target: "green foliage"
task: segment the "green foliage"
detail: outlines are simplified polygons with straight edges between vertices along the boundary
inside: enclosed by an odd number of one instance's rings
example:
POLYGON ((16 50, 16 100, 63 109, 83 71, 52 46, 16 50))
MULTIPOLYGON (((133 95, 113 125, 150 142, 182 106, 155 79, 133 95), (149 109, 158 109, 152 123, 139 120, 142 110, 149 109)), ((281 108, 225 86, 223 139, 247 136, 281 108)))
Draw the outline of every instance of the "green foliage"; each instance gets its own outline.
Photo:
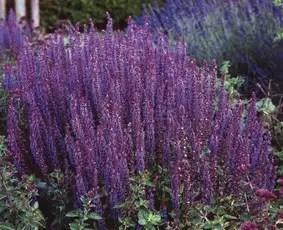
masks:
POLYGON ((278 6, 282 6, 283 5, 283 1, 281 0, 273 0, 275 5, 278 6))
POLYGON ((109 12, 117 26, 120 28, 126 25, 127 19, 129 16, 133 16, 137 15, 141 13, 142 7, 145 4, 151 3, 152 0, 101 0, 96 1, 92 0, 44 0, 40 1, 41 7, 41 12, 42 24, 45 28, 50 29, 54 28, 54 25, 60 20, 65 20, 67 19, 73 22, 87 23, 90 18, 94 19, 95 24, 99 27, 104 27, 106 20, 106 12, 109 12))
POLYGON ((230 61, 226 61, 222 62, 222 63, 219 68, 220 73, 226 76, 229 76, 230 78, 229 69, 231 66, 231 65, 230 61))
POLYGON ((274 37, 274 41, 275 43, 281 41, 283 38, 283 31, 281 28, 276 34, 275 39, 274 37))
POLYGON ((276 109, 276 107, 273 103, 271 99, 271 98, 266 97, 268 98, 263 98, 256 103, 257 111, 262 112, 264 114, 268 116, 270 116, 275 113, 276 109))
MULTIPOLYGON (((283 38, 283 31, 282 29, 278 31, 275 38, 274 37, 274 42, 277 42, 282 40, 283 38)), ((283 6, 283 1, 281 0, 273 0, 274 4, 279 7, 283 6)))
MULTIPOLYGON (((281 181, 280 183, 278 183, 273 192, 273 194, 278 198, 270 200, 269 200, 265 203, 267 204, 265 207, 261 208, 261 212, 259 216, 254 217, 260 225, 265 227, 265 229, 282 229, 283 227, 283 211, 282 213, 283 207, 283 201, 282 196, 283 186, 281 181)), ((282 179, 282 174, 281 177, 278 177, 282 179)))
POLYGON ((145 227, 145 229, 156 229, 156 226, 160 225, 161 221, 161 216, 159 214, 155 214, 154 212, 146 210, 147 209, 140 209, 138 212, 138 224, 145 227))
POLYGON ((4 140, 1 136, 0 145, 0 212, 0 229, 15 230, 33 230, 45 228, 44 217, 39 209, 39 205, 37 201, 38 192, 34 182, 35 182, 35 178, 32 176, 24 176, 22 180, 18 180, 15 167, 10 163, 4 143, 4 140))
POLYGON ((91 230, 97 229, 96 224, 96 222, 102 219, 103 218, 96 213, 92 211, 95 206, 93 203, 94 198, 90 197, 87 195, 83 197, 82 196, 81 200, 83 207, 83 209, 79 209, 71 211, 66 214, 66 216, 73 219, 73 220, 69 225, 69 226, 71 230, 91 230))
POLYGON ((47 183, 42 181, 38 181, 37 187, 40 191, 40 196, 43 200, 47 200, 48 206, 48 213, 49 219, 53 219, 49 225, 51 229, 67 229, 67 221, 66 216, 67 210, 69 210, 71 206, 71 202, 70 198, 71 196, 69 190, 67 186, 68 184, 65 179, 63 173, 59 170, 55 170, 54 172, 50 173, 47 179, 47 183))
POLYGON ((282 104, 277 105, 277 106, 273 103, 272 98, 272 94, 271 96, 269 92, 265 97, 257 101, 256 105, 257 111, 261 114, 263 123, 271 132, 273 140, 273 144, 275 149, 275 152, 281 151, 282 146, 283 142, 283 122, 279 120, 281 107, 282 107, 282 104))
POLYGON ((240 76, 232 77, 230 74, 229 67, 230 69, 231 65, 230 61, 225 61, 220 65, 219 70, 220 74, 224 76, 225 78, 224 85, 225 89, 228 93, 231 99, 239 98, 240 95, 239 90, 242 85, 243 85, 244 81, 240 76))
POLYGON ((238 91, 240 87, 244 82, 244 81, 241 77, 237 76, 238 77, 234 77, 226 78, 226 79, 224 83, 225 88, 230 96, 230 98, 240 97, 238 96, 240 95, 238 91))
POLYGON ((181 217, 179 222, 168 223, 168 229, 188 229, 197 230, 199 229, 210 230, 239 229, 241 222, 249 218, 248 216, 242 216, 242 210, 244 204, 240 204, 236 203, 232 197, 226 197, 215 201, 215 202, 210 205, 205 205, 200 203, 194 205, 181 213, 181 217))
MULTIPOLYGON (((272 95, 270 91, 270 86, 269 91, 265 93, 266 97, 258 101, 256 105, 258 111, 262 116, 262 120, 269 129, 271 131, 273 142, 274 155, 276 156, 276 162, 277 174, 278 178, 282 178, 283 174, 283 147, 282 149, 283 143, 283 122, 279 120, 281 110, 282 106, 282 102, 277 106, 273 103, 272 99, 272 95)), ((280 198, 268 203, 268 207, 260 213, 265 217, 266 221, 265 225, 269 224, 269 225, 274 227, 276 229, 280 229, 283 227, 283 223, 282 216, 279 219, 280 213, 282 214, 283 203, 281 197, 280 193, 280 189, 282 194, 282 186, 278 188, 275 188, 274 192, 275 190, 280 198)))
POLYGON ((269 86, 269 91, 267 92, 262 92, 267 96, 257 101, 256 105, 257 111, 261 114, 262 118, 262 120, 265 125, 271 132, 273 144, 274 154, 275 155, 277 160, 276 164, 277 168, 277 175, 282 176, 283 176, 283 147, 282 149, 283 143, 283 122, 278 118, 282 115, 281 111, 282 107, 282 102, 280 103, 276 106, 273 102, 272 97, 272 93, 270 92, 270 88, 269 86))
POLYGON ((134 229, 137 223, 145 229, 150 230, 158 229, 158 225, 159 227, 162 223, 161 216, 157 211, 151 209, 149 202, 147 198, 147 191, 155 187, 152 182, 150 172, 146 171, 130 179, 131 183, 130 186, 131 194, 128 198, 123 204, 116 206, 116 208, 120 208, 125 211, 125 215, 119 219, 120 225, 119 229, 122 230, 130 229, 134 229))
POLYGON ((154 183, 154 188, 156 191, 157 195, 156 199, 160 206, 166 206, 170 203, 171 197, 172 193, 171 195, 170 180, 169 173, 167 169, 163 168, 159 165, 158 165, 153 173, 155 176, 152 180, 154 183))
POLYGON ((283 175, 283 162, 282 164, 283 160, 283 149, 281 149, 275 152, 275 156, 277 156, 277 158, 278 158, 280 162, 277 169, 277 174, 282 177, 283 175))
POLYGON ((279 213, 282 212, 283 206, 283 200, 281 199, 279 199, 274 202, 269 203, 268 208, 268 217, 270 221, 270 222, 275 223, 276 227, 277 225, 278 229, 282 229, 278 227, 283 227, 283 219, 278 218, 279 213))

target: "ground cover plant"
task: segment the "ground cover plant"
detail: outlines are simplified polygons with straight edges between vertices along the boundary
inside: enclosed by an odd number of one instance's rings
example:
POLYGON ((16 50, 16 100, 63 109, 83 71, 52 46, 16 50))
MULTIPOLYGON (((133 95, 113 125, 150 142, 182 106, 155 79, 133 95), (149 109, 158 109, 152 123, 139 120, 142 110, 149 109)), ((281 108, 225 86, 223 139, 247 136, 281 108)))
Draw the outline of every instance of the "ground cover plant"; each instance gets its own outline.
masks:
MULTIPOLYGON (((74 28, 69 28, 67 38, 55 33, 52 37, 35 49, 27 44, 18 55, 16 69, 6 65, 5 84, 9 94, 8 123, 8 147, 10 155, 20 174, 33 174, 45 181, 54 170, 61 170, 71 186, 70 197, 76 207, 85 208, 83 212, 72 212, 67 215, 75 221, 69 226, 89 226, 88 217, 100 229, 126 226, 149 229, 164 227, 164 223, 169 222, 174 226, 190 227, 186 219, 194 205, 208 206, 219 202, 220 197, 230 197, 231 203, 234 199, 239 205, 239 214, 243 209, 253 216, 266 206, 266 202, 256 196, 256 192, 264 198, 272 199, 276 196, 270 195, 275 185, 275 172, 271 147, 271 136, 257 117, 255 96, 247 106, 240 101, 230 102, 224 86, 224 80, 218 80, 215 63, 206 63, 202 66, 197 65, 195 60, 187 56, 187 48, 181 41, 172 47, 163 34, 157 38, 151 34, 149 25, 140 27, 131 22, 126 33, 113 31, 111 18, 105 32, 100 33, 92 26, 82 34, 74 28)), ((223 213, 216 213, 209 217, 211 221, 223 213)), ((237 217, 237 223, 228 223, 237 226, 244 218, 237 217)))
POLYGON ((39 209, 39 205, 37 199, 38 191, 34 182, 34 177, 24 177, 20 180, 17 176, 17 172, 15 167, 9 160, 9 156, 6 149, 3 137, 1 135, 0 140, 0 155, 1 159, 0 164, 0 229, 6 230, 13 229, 25 229, 23 230, 39 229, 40 227, 44 227, 44 217, 39 209))
MULTIPOLYGON (((246 76, 248 81, 253 82, 254 78, 261 83, 263 87, 268 85, 268 79, 273 78, 275 85, 280 83, 279 89, 282 84, 282 42, 276 34, 281 31, 282 25, 282 8, 271 1, 267 0, 236 0, 221 1, 215 0, 211 1, 203 0, 194 1, 176 0, 167 0, 163 7, 155 6, 147 8, 144 14, 151 25, 154 31, 161 31, 167 33, 173 40, 184 39, 188 45, 188 53, 201 62, 208 60, 216 59, 220 65, 225 60, 231 61, 232 65, 232 74, 241 74, 246 76), (281 83, 277 81, 281 78, 281 83)), ((136 21, 144 21, 141 17, 136 21)))

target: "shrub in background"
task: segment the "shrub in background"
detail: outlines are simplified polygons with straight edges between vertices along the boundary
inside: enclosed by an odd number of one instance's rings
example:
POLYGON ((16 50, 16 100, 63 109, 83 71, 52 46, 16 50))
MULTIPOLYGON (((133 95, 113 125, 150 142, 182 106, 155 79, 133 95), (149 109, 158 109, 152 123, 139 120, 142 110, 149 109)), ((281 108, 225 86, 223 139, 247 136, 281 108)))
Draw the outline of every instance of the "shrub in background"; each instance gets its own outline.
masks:
MULTIPOLYGON (((192 1, 180 0, 167 0, 162 8, 156 6, 146 8, 145 14, 148 18, 153 30, 166 32, 172 39, 180 39, 180 35, 188 43, 188 53, 199 61, 216 59, 220 65, 224 60, 230 60, 232 63, 232 73, 239 73, 249 75, 251 80, 253 75, 259 81, 265 83, 269 77, 277 77, 282 80, 283 69, 282 68, 282 46, 281 42, 274 43, 275 35, 281 30, 282 24, 282 11, 280 7, 276 7, 271 0, 239 0, 235 1, 207 0, 192 1)), ((137 21, 143 21, 143 18, 138 18, 137 21)))
POLYGON ((94 198, 104 190, 107 195, 103 198, 97 197, 94 202, 94 210, 99 216, 116 221, 123 215, 123 210, 115 208, 131 195, 130 178, 146 171, 153 172, 158 165, 167 170, 171 192, 170 199, 162 202, 156 202, 157 192, 153 190, 146 191, 151 210, 160 209, 168 216, 173 209, 177 220, 181 211, 198 202, 209 204, 219 197, 230 195, 241 201, 246 202, 252 207, 261 207, 262 203, 254 202, 254 193, 258 188, 273 189, 274 183, 273 159, 270 147, 270 135, 262 126, 256 115, 255 97, 245 113, 243 104, 239 102, 234 105, 229 104, 223 81, 219 88, 216 83, 217 76, 215 64, 209 64, 199 67, 194 60, 186 56, 186 47, 181 42, 172 47, 161 34, 157 40, 150 32, 149 26, 139 27, 131 22, 126 33, 113 31, 111 18, 109 20, 107 30, 99 34, 92 25, 84 34, 70 29, 67 44, 63 36, 56 34, 43 45, 34 50, 28 46, 20 53, 16 71, 8 67, 5 76, 6 87, 9 92, 8 146, 15 164, 21 173, 33 172, 42 177, 55 169, 70 170, 74 176, 70 177, 78 205, 81 197, 91 190, 94 198))
POLYGON ((130 0, 132 1, 124 0, 85 0, 87 1, 79 0, 67 0, 63 1, 59 0, 44 0, 40 1, 42 24, 42 26, 50 30, 54 29, 58 21, 67 19, 76 22, 87 23, 90 18, 94 19, 96 25, 101 28, 104 28, 106 21, 106 17, 105 13, 108 12, 111 14, 118 28, 124 28, 127 23, 127 18, 130 16, 135 16, 141 13, 143 5, 153 2, 153 0, 130 0))

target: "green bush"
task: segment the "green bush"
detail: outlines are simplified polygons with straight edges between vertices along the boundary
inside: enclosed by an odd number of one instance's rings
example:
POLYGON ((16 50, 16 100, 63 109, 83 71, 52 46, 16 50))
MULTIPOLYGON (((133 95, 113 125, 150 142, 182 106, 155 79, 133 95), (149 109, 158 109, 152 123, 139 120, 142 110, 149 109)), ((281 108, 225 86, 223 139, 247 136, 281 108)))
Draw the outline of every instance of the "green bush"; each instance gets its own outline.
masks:
POLYGON ((128 16, 135 16, 141 13, 143 6, 144 5, 155 1, 153 0, 63 0, 41 0, 40 3, 41 10, 42 26, 48 30, 52 30, 58 21, 67 19, 72 22, 76 22, 87 23, 90 18, 94 19, 95 23, 98 28, 104 27, 106 20, 106 12, 109 12, 112 17, 116 27, 122 28, 126 25, 128 16))

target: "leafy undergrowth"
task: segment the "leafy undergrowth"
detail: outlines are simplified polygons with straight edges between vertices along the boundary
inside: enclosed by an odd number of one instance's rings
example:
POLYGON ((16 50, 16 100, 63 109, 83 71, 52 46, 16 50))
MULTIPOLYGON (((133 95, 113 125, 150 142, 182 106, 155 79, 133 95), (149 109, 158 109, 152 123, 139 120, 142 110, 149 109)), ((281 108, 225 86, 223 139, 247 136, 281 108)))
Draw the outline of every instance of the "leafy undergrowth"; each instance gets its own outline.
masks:
MULTIPOLYGON (((274 229, 282 227, 283 220, 282 203, 283 178, 278 180, 278 187, 273 193, 265 190, 259 190, 256 192, 255 199, 262 199, 267 205, 262 210, 262 206, 255 207, 261 210, 255 214, 248 203, 237 203, 232 196, 229 196, 218 199, 209 205, 205 205, 201 203, 195 205, 187 209, 184 203, 184 209, 181 213, 181 217, 177 221, 175 218, 176 213, 172 212, 168 218, 163 209, 163 202, 167 202, 170 197, 171 190, 168 178, 168 172, 159 166, 154 176, 146 171, 131 179, 131 187, 129 196, 125 202, 115 207, 122 210, 123 214, 120 218, 118 223, 113 224, 107 229, 119 229, 123 230, 136 228, 149 230, 156 229, 166 229, 171 230, 176 229, 240 229, 244 230, 259 229, 274 229), (157 190, 160 211, 155 210, 152 204, 153 200, 152 193, 153 190, 157 190)), ((24 229, 28 230, 41 229, 67 229, 76 230, 99 229, 105 229, 105 221, 99 214, 94 211, 98 197, 91 191, 80 198, 82 204, 75 209, 76 204, 70 204, 71 196, 63 181, 65 180, 62 173, 58 171, 51 173, 45 182, 33 176, 23 176, 22 179, 18 179, 18 175, 14 166, 10 163, 2 137, 0 147, 1 156, 0 173, 0 229, 7 230, 24 229)), ((101 196, 108 196, 104 192, 101 196)))
POLYGON ((39 208, 39 204, 36 198, 38 195, 38 191, 34 182, 34 177, 30 176, 23 176, 20 180, 13 164, 11 164, 8 158, 7 150, 6 150, 3 137, 1 137, 0 150, 0 156, 1 160, 0 163, 0 229, 5 229, 9 230, 16 229, 22 229, 26 230, 44 228, 45 225, 44 218, 39 208))

